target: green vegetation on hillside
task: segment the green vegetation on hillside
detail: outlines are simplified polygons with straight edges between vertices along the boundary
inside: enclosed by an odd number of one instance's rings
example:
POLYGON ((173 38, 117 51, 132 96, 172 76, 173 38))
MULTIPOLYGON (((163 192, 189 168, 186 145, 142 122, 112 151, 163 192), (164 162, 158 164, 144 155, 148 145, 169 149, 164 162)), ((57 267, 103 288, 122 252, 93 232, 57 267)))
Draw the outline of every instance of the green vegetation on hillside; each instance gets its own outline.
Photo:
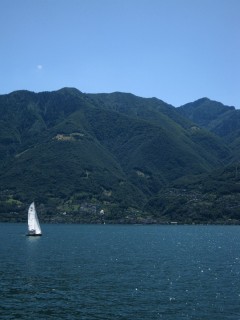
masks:
POLYGON ((36 201, 42 221, 57 222, 65 222, 100 223, 104 221, 111 223, 165 223, 173 221, 193 223, 238 221, 239 213, 237 203, 239 199, 238 178, 238 147, 236 142, 239 137, 238 131, 230 132, 235 138, 235 147, 211 129, 215 120, 220 124, 223 116, 235 111, 220 104, 216 105, 212 101, 208 113, 206 106, 208 99, 199 100, 195 105, 190 104, 177 109, 155 98, 147 99, 124 93, 100 94, 85 94, 73 88, 64 88, 58 91, 36 93, 25 91, 18 91, 0 97, 0 221, 26 221, 26 208, 31 201, 36 201), (228 172, 232 168, 232 174, 223 173, 219 179, 219 172, 228 172), (191 122, 201 116, 205 119, 197 121, 191 122), (194 113, 195 108, 199 110, 199 117, 194 113), (104 209, 104 215, 99 213, 104 209))

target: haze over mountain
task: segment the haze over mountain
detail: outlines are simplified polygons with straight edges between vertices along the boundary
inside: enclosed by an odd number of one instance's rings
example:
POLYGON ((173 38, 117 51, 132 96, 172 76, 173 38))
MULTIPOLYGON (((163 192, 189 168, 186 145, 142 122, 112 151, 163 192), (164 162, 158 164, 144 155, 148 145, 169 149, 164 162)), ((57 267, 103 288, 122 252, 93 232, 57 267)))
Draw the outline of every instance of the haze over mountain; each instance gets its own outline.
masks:
POLYGON ((64 88, 58 91, 35 93, 23 90, 0 96, 0 219, 10 221, 25 219, 27 205, 35 199, 42 220, 48 221, 89 222, 135 222, 148 223, 176 221, 183 222, 225 222, 232 218, 237 222, 240 216, 237 204, 240 193, 239 187, 238 166, 239 149, 238 145, 239 133, 238 125, 239 113, 234 107, 228 107, 205 98, 178 108, 172 106, 156 98, 141 98, 128 93, 117 92, 109 94, 85 94, 74 88, 64 88), (99 214, 102 208, 105 212, 104 217, 99 214))

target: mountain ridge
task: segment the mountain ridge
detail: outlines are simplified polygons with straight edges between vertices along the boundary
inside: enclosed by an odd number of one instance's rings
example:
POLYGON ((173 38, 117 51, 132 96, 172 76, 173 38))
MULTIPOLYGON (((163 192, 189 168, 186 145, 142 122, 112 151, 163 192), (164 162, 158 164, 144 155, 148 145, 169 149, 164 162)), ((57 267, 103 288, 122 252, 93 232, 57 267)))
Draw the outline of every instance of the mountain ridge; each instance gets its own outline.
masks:
MULTIPOLYGON (((202 175, 206 177, 214 170, 231 164, 238 155, 238 148, 228 144, 226 140, 212 131, 196 122, 190 121, 189 108, 176 108, 156 98, 141 98, 129 93, 91 94, 84 93, 74 88, 63 88, 57 91, 35 93, 24 90, 16 91, 7 95, 0 95, 0 117, 1 121, 0 138, 0 220, 22 219, 28 202, 34 198, 39 205, 42 218, 47 221, 101 222, 100 208, 105 210, 105 220, 109 222, 126 222, 166 223, 171 217, 171 203, 163 202, 167 208, 158 211, 156 204, 163 194, 172 190, 177 185, 178 191, 186 188, 185 181, 194 181, 202 175), (11 212, 17 213, 12 219, 11 212)), ((180 221, 201 221, 206 219, 202 211, 193 218, 186 217, 184 212, 177 210, 180 221)), ((205 98, 196 102, 202 107, 211 104, 217 110, 215 103, 205 98)), ((196 186, 190 183, 193 187, 192 193, 196 192, 196 186)))

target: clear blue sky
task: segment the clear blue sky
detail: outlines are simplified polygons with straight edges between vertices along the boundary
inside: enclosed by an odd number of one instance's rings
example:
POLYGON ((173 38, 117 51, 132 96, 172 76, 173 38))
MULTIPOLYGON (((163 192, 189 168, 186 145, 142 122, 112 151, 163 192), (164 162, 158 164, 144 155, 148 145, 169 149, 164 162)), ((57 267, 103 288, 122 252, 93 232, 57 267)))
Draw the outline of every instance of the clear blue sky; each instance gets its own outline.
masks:
POLYGON ((205 97, 240 108, 240 0, 0 0, 0 95, 16 90, 25 89, 37 92, 57 90, 63 87, 75 87, 83 92, 93 93, 121 91, 128 92, 144 97, 156 97, 176 106, 205 97))

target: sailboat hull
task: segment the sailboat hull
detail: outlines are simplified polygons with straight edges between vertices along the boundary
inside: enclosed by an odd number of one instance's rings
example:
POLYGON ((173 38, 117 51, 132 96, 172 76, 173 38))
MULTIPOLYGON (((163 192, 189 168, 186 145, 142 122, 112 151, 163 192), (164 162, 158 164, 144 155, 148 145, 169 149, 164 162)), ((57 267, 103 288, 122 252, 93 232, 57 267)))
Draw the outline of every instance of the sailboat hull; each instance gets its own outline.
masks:
POLYGON ((42 234, 26 234, 26 236, 32 236, 37 237, 38 236, 42 236, 42 234))

